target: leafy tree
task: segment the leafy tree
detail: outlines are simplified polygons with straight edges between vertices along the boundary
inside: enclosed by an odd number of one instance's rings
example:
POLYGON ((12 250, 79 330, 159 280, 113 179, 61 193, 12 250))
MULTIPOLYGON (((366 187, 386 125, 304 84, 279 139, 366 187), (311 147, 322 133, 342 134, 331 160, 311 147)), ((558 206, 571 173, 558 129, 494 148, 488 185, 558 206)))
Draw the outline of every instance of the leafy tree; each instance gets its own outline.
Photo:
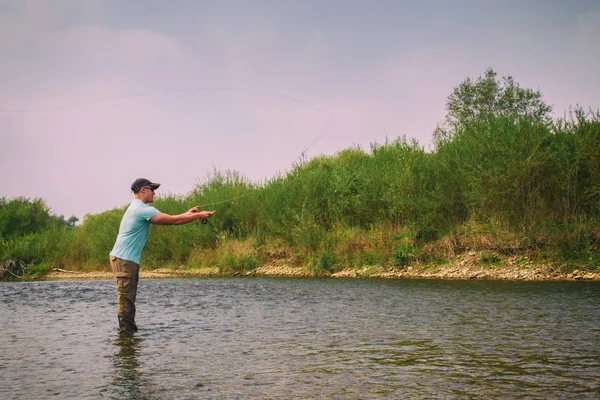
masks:
POLYGON ((74 227, 75 225, 79 220, 76 216, 72 215, 66 222, 66 225, 70 227, 74 227))
POLYGON ((49 209, 42 199, 30 199, 22 197, 15 198, 10 200, 4 197, 0 199, 0 237, 7 239, 13 238, 41 231, 49 227, 52 223, 52 217, 49 213, 49 209))
POLYGON ((535 122, 550 123, 551 119, 552 106, 545 103, 542 98, 542 93, 538 90, 522 88, 510 75, 501 79, 497 79, 497 74, 492 68, 488 68, 482 76, 475 80, 468 78, 455 88, 448 98, 446 104, 447 114, 444 123, 437 128, 434 133, 434 144, 452 139, 457 130, 471 123, 482 119, 487 120, 491 118, 504 117, 512 119, 516 121, 523 118, 527 118, 535 122))
POLYGON ((74 227, 79 220, 76 216, 73 215, 67 219, 65 219, 64 215, 57 216, 53 215, 51 215, 51 219, 53 219, 58 225, 67 227, 71 228, 74 227))

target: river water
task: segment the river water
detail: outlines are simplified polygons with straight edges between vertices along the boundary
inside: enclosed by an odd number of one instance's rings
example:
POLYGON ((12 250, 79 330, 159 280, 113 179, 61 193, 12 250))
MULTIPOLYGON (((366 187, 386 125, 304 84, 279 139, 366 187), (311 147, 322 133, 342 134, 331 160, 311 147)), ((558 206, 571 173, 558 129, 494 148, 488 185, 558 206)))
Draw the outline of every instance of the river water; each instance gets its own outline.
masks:
POLYGON ((0 399, 282 399, 461 398, 600 399, 600 284, 588 282, 527 282, 324 279, 208 278, 204 279, 148 279, 140 281, 137 321, 140 331, 132 338, 118 336, 115 291, 113 281, 55 281, 0 284, 0 399))

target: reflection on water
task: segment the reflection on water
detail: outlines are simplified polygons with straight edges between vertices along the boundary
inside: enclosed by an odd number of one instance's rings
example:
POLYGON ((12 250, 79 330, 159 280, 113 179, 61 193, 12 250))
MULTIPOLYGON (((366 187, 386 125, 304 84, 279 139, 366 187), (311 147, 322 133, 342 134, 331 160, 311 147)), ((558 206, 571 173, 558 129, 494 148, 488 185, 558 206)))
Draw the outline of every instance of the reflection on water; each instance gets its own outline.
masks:
POLYGON ((142 280, 138 297, 138 333, 133 336, 118 335, 113 281, 0 283, 0 399, 225 399, 267 398, 271 399, 342 398, 461 398, 600 399, 600 284, 585 282, 556 283, 390 280, 278 279, 247 278, 239 279, 194 279, 142 280))
POLYGON ((114 368, 112 386, 114 393, 111 393, 112 397, 118 399, 145 399, 149 397, 143 396, 142 385, 142 374, 140 371, 140 362, 139 358, 140 352, 140 347, 144 339, 127 333, 119 333, 117 338, 113 342, 116 349, 113 358, 114 368))

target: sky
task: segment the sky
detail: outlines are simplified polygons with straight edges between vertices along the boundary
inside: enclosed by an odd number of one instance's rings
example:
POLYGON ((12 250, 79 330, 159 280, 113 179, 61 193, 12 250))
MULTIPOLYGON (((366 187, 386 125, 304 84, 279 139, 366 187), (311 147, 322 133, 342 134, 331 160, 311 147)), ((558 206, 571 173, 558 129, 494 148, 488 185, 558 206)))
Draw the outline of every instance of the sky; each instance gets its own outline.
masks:
POLYGON ((251 0, 138 0, 0 0, 0 197, 43 198, 53 214, 80 218, 129 204, 132 198, 129 186, 139 176, 161 183, 161 195, 186 195, 216 171, 236 171, 252 182, 263 182, 289 170, 299 159, 331 154, 356 145, 368 152, 371 143, 382 143, 404 135, 429 148, 434 128, 444 119, 446 98, 466 77, 477 78, 490 66, 501 76, 511 75, 523 87, 539 90, 558 118, 571 106, 600 109, 600 2, 593 0, 456 0, 452 1, 356 0, 251 0))

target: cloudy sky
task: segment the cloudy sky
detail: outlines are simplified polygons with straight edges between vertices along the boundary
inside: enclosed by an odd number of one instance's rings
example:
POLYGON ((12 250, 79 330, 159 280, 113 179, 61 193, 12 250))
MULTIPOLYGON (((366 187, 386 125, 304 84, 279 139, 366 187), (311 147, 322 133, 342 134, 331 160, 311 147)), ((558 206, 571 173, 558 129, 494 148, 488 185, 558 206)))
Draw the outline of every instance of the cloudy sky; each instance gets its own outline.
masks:
POLYGON ((288 170, 305 150, 308 158, 322 154, 331 155, 345 148, 384 142, 402 135, 415 138, 427 148, 437 123, 444 118, 446 97, 466 77, 479 77, 489 65, 502 76, 512 75, 522 86, 540 90, 559 118, 571 104, 600 109, 600 2, 593 0, 460 0, 446 1, 360 0, 244 1, 214 0, 140 1, 107 0, 0 0, 0 197, 43 197, 54 214, 82 217, 127 204, 132 197, 128 187, 135 178, 144 177, 162 183, 161 193, 186 194, 214 170, 236 170, 252 181, 261 181, 288 170))

